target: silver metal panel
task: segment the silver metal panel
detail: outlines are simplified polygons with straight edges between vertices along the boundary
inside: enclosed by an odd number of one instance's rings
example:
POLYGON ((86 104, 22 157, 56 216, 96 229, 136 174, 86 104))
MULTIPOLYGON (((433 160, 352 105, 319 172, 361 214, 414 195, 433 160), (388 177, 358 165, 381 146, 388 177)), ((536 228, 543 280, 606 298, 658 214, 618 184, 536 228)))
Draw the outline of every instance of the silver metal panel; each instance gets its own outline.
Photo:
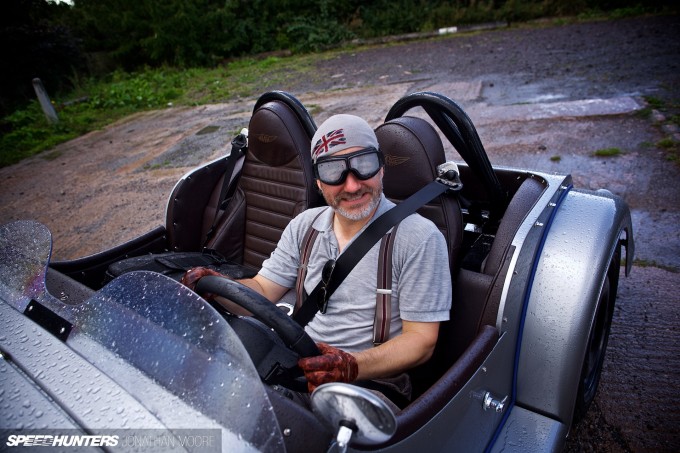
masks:
MULTIPOLYGON (((123 429, 130 428, 165 429, 164 425, 145 408, 112 380, 42 328, 5 303, 0 301, 0 318, 6 326, 11 326, 11 329, 5 330, 0 342, 0 348, 13 364, 38 384, 42 390, 66 412, 77 424, 91 431, 103 429, 123 429), (124 408, 123 413, 118 413, 118 408, 124 408)), ((6 408, 2 406, 2 411, 19 412, 23 401, 10 401, 6 408)))
MULTIPOLYGON (((511 244, 516 247, 516 251, 511 261, 504 285, 498 313, 497 326, 502 331, 507 329, 506 323, 508 318, 520 314, 524 299, 515 296, 512 300, 508 301, 511 284, 515 284, 519 274, 518 266, 522 272, 529 272, 534 249, 539 235, 533 234, 529 244, 526 243, 530 233, 534 233, 535 227, 539 218, 546 216, 546 210, 550 202, 555 200, 561 190, 571 181, 570 177, 535 173, 535 177, 543 178, 547 185, 546 189, 519 227, 513 239, 511 244), (522 249, 529 249, 527 253, 522 255, 523 263, 517 263, 522 249), (513 306, 506 307, 507 302, 513 306)), ((524 282, 531 276, 523 275, 518 277, 524 282)), ((519 295, 513 292, 513 296, 519 295)))
MULTIPOLYGON (((51 241, 47 228, 35 222, 16 222, 0 228, 0 255, 3 259, 0 274, 4 283, 0 290, 0 319, 6 327, 0 337, 0 350, 80 426, 90 431, 108 429, 218 429, 224 446, 242 450, 281 451, 283 440, 265 390, 250 359, 237 336, 218 313, 196 294, 173 280, 153 272, 133 272, 120 276, 82 303, 71 305, 54 298, 45 289, 45 273, 51 241), (28 299, 35 299, 51 317, 57 316, 70 326, 67 338, 58 339, 48 331, 50 323, 42 319, 35 322, 23 314, 28 299)), ((21 410, 13 403, 8 410, 21 410)))
MULTIPOLYGON (((44 392, 12 363, 3 357, 0 360, 0 430, 39 429, 78 429, 78 427, 68 415, 44 392)), ((6 340, 2 340, 1 346, 6 340)))
POLYGON ((569 429, 567 425, 520 407, 514 407, 496 443, 490 450, 491 453, 525 453, 529 451, 554 452, 562 451, 569 429))
POLYGON ((514 342, 507 336, 503 335, 489 357, 463 388, 451 401, 448 405, 419 430, 411 436, 394 445, 378 451, 391 452, 409 452, 420 451, 426 444, 428 451, 464 452, 483 451, 501 420, 504 414, 484 409, 483 396, 486 391, 502 398, 509 394, 510 388, 514 342))
POLYGON ((603 191, 595 193, 571 190, 558 209, 552 225, 542 225, 550 230, 538 266, 528 307, 520 359, 517 392, 518 404, 539 411, 567 424, 571 422, 588 333, 594 317, 595 308, 608 265, 624 225, 630 222, 628 210, 620 200, 603 191))

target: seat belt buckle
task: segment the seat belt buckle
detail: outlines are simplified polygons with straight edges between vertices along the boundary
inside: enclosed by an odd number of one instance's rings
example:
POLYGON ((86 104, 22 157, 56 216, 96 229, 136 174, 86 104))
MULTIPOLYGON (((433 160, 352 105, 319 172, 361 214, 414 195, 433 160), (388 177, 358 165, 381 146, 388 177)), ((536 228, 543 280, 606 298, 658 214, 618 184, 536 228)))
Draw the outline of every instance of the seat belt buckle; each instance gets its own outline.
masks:
POLYGON ((239 134, 235 137, 234 138, 231 143, 233 147, 240 149, 247 147, 248 143, 248 132, 249 132, 247 128, 243 128, 239 134))
POLYGON ((459 192, 463 187, 460 177, 459 169, 456 163, 452 161, 448 161, 441 164, 437 167, 437 176, 436 180, 448 187, 447 191, 452 192, 459 192))

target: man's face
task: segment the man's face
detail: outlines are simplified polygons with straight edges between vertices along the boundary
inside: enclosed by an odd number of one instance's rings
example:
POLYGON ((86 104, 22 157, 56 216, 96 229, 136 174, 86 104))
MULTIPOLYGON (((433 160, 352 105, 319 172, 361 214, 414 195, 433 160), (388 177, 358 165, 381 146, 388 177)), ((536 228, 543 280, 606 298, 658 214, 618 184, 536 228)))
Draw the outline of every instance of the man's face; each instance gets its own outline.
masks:
MULTIPOLYGON (((383 189, 382 182, 384 171, 385 170, 381 169, 376 175, 367 180, 360 180, 351 172, 348 173, 344 182, 338 185, 329 185, 317 180, 317 184, 328 205, 332 207, 336 213, 350 220, 358 221, 367 219, 372 215, 379 203, 383 189)), ((355 147, 336 153, 337 156, 348 154, 362 149, 358 147, 355 147)))

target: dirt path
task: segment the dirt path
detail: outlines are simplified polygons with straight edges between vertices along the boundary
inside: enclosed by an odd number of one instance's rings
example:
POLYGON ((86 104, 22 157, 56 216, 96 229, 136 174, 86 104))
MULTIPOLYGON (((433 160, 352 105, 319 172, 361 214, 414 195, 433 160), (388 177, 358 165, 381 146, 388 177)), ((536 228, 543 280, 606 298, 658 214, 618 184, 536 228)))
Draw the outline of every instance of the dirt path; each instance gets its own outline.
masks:
MULTIPOLYGON (((643 96, 652 96, 668 103, 680 99, 680 20, 674 16, 525 29, 512 28, 472 35, 349 51, 318 63, 314 77, 298 77, 287 86, 263 86, 261 90, 280 89, 294 93, 312 112, 318 124, 333 113, 357 113, 377 126, 395 101, 411 91, 426 90, 440 92, 459 102, 472 118, 494 164, 574 175, 575 186, 593 189, 605 187, 624 197, 633 209, 638 263, 647 262, 651 267, 635 266, 631 279, 622 279, 610 346, 599 394, 586 420, 571 435, 569 451, 680 451, 680 398, 679 310, 677 291, 680 286, 680 170, 667 160, 665 151, 653 145, 668 135, 659 121, 637 115, 645 106, 643 96), (618 147, 622 154, 609 158, 594 157, 595 150, 618 147)), ((45 223, 54 235, 54 258, 67 259, 90 254, 128 240, 163 223, 167 198, 176 181, 187 171, 228 151, 230 138, 247 123, 255 98, 195 108, 175 108, 137 115, 62 145, 49 152, 0 171, 0 222, 31 218, 45 223)))

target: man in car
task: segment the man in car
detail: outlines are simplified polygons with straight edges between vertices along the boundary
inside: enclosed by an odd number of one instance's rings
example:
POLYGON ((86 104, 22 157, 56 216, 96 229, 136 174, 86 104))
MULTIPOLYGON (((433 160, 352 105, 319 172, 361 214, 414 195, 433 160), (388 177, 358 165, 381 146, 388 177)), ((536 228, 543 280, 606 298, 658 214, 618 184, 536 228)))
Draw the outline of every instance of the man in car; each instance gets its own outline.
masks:
MULTIPOLYGON (((408 400, 410 396, 410 384, 406 371, 428 360, 431 356, 437 340, 440 322, 448 319, 452 295, 451 281, 445 239, 433 223, 414 213, 399 224, 395 237, 392 255, 392 273, 391 316, 389 340, 377 346, 373 344, 373 327, 376 309, 376 275, 378 264, 380 241, 361 259, 329 299, 325 313, 319 311, 304 329, 319 346, 321 356, 300 359, 299 364, 307 377, 310 393, 319 385, 329 382, 373 381, 386 390, 382 393, 396 392, 408 400)), ((317 185, 329 206, 306 210, 292 220, 285 229, 275 250, 255 277, 239 281, 273 302, 279 301, 296 283, 301 262, 301 243, 310 226, 319 232, 309 258, 304 284, 305 292, 310 293, 327 273, 342 252, 372 221, 394 206, 383 194, 382 187, 384 160, 374 131, 364 119, 350 115, 336 115, 323 122, 313 137, 311 150, 317 185)), ((182 282, 193 288, 196 281, 204 275, 215 275, 214 271, 200 268, 188 272, 182 282)))

